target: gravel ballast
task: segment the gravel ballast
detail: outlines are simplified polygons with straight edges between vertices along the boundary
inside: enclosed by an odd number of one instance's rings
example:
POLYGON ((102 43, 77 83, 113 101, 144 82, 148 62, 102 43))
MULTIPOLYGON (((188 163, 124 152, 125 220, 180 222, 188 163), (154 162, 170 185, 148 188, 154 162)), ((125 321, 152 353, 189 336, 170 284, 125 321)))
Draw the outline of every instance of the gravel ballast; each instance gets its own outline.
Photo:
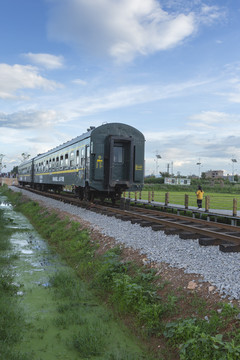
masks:
POLYGON ((186 274, 200 274, 205 281, 216 287, 222 298, 226 298, 240 300, 240 253, 222 253, 216 246, 203 247, 198 245, 198 240, 186 240, 180 239, 178 235, 167 235, 162 231, 154 231, 149 227, 142 227, 137 224, 132 225, 130 221, 124 221, 103 215, 97 214, 88 210, 67 204, 13 187, 10 188, 14 191, 20 191, 25 195, 34 200, 43 202, 45 206, 77 216, 83 220, 91 223, 93 228, 99 231, 103 234, 114 238, 119 243, 138 251, 142 254, 146 255, 149 260, 158 263, 164 262, 179 269, 183 269, 186 274))

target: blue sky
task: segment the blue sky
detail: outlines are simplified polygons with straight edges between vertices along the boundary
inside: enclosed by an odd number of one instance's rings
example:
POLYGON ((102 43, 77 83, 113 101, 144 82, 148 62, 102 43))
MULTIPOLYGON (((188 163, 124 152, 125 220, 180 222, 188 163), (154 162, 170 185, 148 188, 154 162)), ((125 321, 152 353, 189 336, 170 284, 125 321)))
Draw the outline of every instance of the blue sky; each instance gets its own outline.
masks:
POLYGON ((233 172, 240 173, 240 2, 233 0, 91 0, 0 0, 0 154, 4 154, 3 162, 9 171, 20 162, 22 153, 28 153, 33 157, 81 134, 90 126, 98 126, 105 122, 122 122, 138 128, 146 137, 146 174, 166 171, 168 163, 176 174, 187 175, 200 173, 197 162, 201 162, 200 171, 223 170, 227 173, 232 173, 232 158, 238 159, 233 172), (156 154, 162 155, 156 164, 156 154))

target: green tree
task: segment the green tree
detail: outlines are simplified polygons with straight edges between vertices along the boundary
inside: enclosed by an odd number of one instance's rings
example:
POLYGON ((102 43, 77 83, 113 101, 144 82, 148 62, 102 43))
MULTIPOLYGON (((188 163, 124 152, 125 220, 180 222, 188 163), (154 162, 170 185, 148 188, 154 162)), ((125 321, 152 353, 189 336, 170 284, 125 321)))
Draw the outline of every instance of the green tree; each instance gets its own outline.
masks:
POLYGON ((18 173, 18 166, 17 166, 13 167, 13 168, 10 173, 13 175, 17 175, 18 173))

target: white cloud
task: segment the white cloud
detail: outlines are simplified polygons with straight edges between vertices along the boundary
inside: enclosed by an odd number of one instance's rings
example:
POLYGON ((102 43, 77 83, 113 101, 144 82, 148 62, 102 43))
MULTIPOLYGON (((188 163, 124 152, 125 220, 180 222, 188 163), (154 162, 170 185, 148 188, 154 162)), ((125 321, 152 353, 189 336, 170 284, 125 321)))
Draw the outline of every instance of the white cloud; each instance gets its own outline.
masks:
POLYGON ((21 95, 16 95, 16 92, 21 89, 30 89, 41 88, 45 90, 53 90, 60 86, 60 85, 53 81, 51 81, 43 77, 38 73, 38 69, 32 66, 25 66, 16 64, 12 66, 7 64, 2 63, 0 66, 0 98, 6 99, 10 99, 21 98, 21 95))
POLYGON ((75 79, 71 81, 73 82, 72 83, 79 85, 87 85, 87 82, 81 79, 75 79))
POLYGON ((65 120, 62 115, 58 113, 54 110, 38 111, 32 111, 22 111, 10 114, 0 113, 0 128, 17 129, 40 129, 44 131, 50 126, 55 125, 61 122, 64 122, 65 120))
POLYGON ((194 34, 200 23, 210 24, 214 21, 218 20, 222 15, 218 7, 212 7, 204 5, 198 3, 198 7, 186 10, 186 8, 182 3, 182 8, 173 9, 171 12, 164 11, 157 0, 123 0, 119 1, 111 0, 55 0, 50 12, 48 29, 50 37, 80 47, 84 45, 92 50, 96 49, 108 54, 120 62, 126 62, 130 61, 139 54, 144 55, 150 54, 161 50, 165 50, 178 45, 190 36, 194 34))
POLYGON ((208 25, 210 25, 214 23, 218 20, 221 19, 225 19, 226 15, 226 11, 225 8, 221 8, 220 10, 219 6, 210 6, 203 3, 200 9, 198 17, 199 21, 208 25))
POLYGON ((232 125, 235 123, 239 124, 240 117, 239 115, 233 114, 234 115, 221 112, 213 111, 202 111, 201 113, 192 115, 190 118, 193 121, 188 124, 197 127, 201 127, 207 129, 215 128, 221 126, 226 126, 226 123, 231 123, 232 125))
POLYGON ((64 62, 64 58, 61 56, 57 56, 49 54, 43 53, 36 53, 36 54, 29 52, 31 53, 23 54, 23 55, 33 63, 41 66, 51 70, 52 69, 58 69, 63 67, 64 62))
POLYGON ((126 87, 120 87, 113 90, 109 89, 102 89, 96 94, 89 96, 82 96, 69 101, 67 99, 58 106, 64 113, 71 112, 72 116, 82 116, 94 114, 100 112, 131 106, 138 104, 142 104, 154 101, 172 98, 173 97, 179 97, 183 96, 190 91, 192 93, 201 87, 211 82, 213 80, 209 79, 208 80, 194 81, 188 81, 176 84, 162 85, 134 85, 126 87))

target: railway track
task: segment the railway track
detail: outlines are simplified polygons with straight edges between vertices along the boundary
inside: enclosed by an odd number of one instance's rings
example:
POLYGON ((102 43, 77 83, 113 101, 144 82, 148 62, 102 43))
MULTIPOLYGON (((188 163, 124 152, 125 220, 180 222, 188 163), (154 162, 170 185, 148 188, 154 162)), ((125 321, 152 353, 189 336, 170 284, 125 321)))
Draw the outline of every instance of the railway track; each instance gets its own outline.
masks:
POLYGON ((92 202, 81 201, 77 198, 67 195, 42 192, 31 189, 27 189, 30 191, 39 194, 43 196, 47 196, 59 201, 86 208, 89 210, 101 213, 110 216, 114 216, 124 221, 130 221, 144 227, 149 226, 156 231, 162 230, 168 235, 178 234, 180 238, 185 240, 190 239, 198 239, 200 245, 205 246, 219 246, 219 250, 223 252, 240 252, 240 227, 200 219, 192 218, 186 216, 169 213, 151 209, 142 208, 135 206, 131 206, 125 207, 124 201, 120 207, 121 208, 109 204, 91 203, 92 202))

